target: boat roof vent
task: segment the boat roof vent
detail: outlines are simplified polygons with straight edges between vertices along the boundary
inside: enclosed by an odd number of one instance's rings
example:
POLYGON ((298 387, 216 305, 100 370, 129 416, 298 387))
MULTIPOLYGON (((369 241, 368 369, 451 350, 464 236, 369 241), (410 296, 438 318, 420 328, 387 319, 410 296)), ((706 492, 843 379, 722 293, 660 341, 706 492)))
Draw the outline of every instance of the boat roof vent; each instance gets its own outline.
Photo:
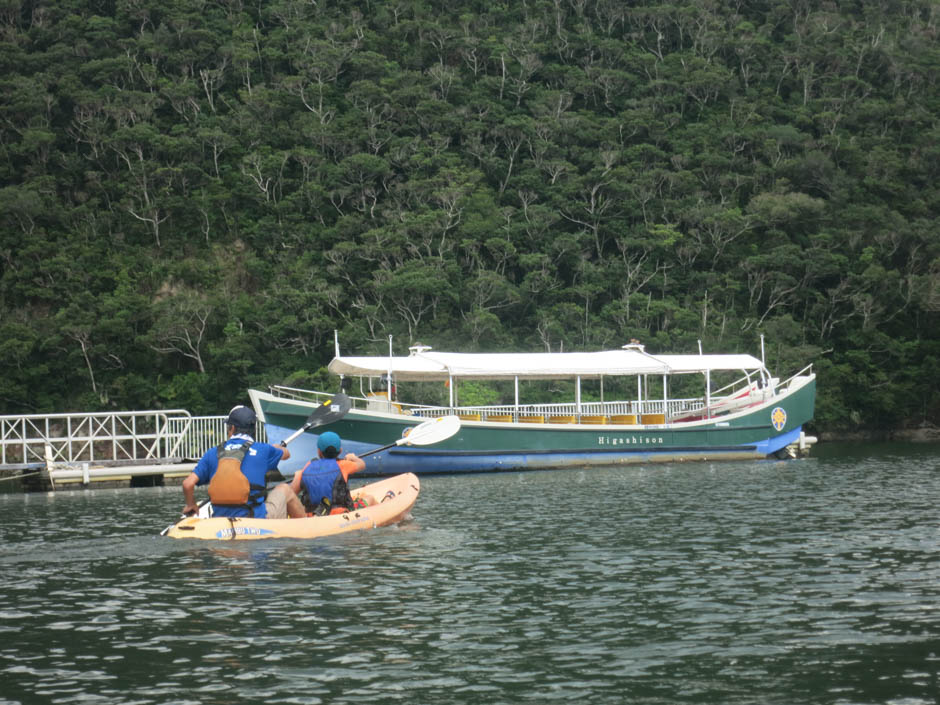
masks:
POLYGON ((418 342, 414 345, 409 347, 410 355, 412 356, 432 350, 432 347, 424 345, 418 342))

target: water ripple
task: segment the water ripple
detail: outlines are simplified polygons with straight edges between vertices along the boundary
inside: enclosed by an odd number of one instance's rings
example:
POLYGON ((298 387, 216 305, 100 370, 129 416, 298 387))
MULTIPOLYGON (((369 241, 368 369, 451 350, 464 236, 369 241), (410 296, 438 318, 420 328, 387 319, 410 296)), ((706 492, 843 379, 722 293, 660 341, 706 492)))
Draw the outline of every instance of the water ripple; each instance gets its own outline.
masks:
POLYGON ((0 609, 0 703, 359 703, 678 703, 935 703, 940 655, 940 536, 935 498, 940 494, 940 463, 935 456, 837 458, 786 463, 716 464, 427 478, 412 522, 393 528, 311 542, 187 543, 155 536, 180 510, 179 488, 0 497, 0 572, 5 602, 0 609))

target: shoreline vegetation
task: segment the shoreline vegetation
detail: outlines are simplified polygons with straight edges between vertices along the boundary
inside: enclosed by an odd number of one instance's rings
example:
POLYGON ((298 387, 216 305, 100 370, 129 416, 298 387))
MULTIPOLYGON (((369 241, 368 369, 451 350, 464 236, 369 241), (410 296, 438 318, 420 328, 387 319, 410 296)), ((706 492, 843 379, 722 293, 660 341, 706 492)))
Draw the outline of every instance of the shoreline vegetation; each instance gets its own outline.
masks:
POLYGON ((850 431, 840 430, 829 433, 825 432, 816 432, 821 442, 890 442, 923 444, 940 443, 940 428, 932 425, 924 425, 917 428, 895 429, 887 429, 883 431, 850 431))
POLYGON ((245 390, 277 384, 327 389, 334 329, 349 354, 399 354, 420 340, 440 350, 499 352, 615 349, 634 338, 659 353, 746 352, 758 355, 763 334, 768 367, 783 379, 812 361, 819 380, 815 425, 849 439, 862 427, 894 437, 934 437, 940 414, 940 123, 938 4, 929 0, 854 3, 530 1, 498 4, 358 1, 194 2, 82 0, 11 0, 0 13, 0 414, 166 407, 213 415, 244 401, 245 390))

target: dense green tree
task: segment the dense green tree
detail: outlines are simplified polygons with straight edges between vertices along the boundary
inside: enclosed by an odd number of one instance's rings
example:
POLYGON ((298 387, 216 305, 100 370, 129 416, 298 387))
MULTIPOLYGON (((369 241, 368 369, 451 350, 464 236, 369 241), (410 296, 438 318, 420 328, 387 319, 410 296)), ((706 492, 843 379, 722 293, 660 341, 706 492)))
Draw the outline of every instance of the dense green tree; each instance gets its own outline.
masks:
POLYGON ((889 427, 940 421, 940 393, 922 381, 937 377, 940 282, 937 9, 928 1, 817 6, 811 3, 618 2, 606 1, 442 5, 420 2, 99 2, 8 2, 0 13, 0 410, 9 413, 161 405, 208 412, 230 407, 234 390, 286 381, 322 383, 336 328, 347 352, 387 352, 390 334, 399 353, 417 339, 441 349, 598 349, 638 338, 659 351, 755 350, 763 333, 774 372, 787 376, 812 361, 820 375, 820 428, 889 427))

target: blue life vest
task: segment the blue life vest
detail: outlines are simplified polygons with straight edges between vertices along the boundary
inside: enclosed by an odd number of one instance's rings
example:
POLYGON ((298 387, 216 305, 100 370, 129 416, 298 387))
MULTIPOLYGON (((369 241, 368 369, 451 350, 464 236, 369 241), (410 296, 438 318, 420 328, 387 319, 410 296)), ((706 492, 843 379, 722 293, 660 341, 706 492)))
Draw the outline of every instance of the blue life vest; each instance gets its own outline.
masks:
POLYGON ((312 459, 303 470, 302 477, 302 484, 308 495, 309 499, 308 509, 314 508, 324 500, 327 507, 342 507, 352 510, 353 506, 347 483, 336 459, 321 459, 312 459))

